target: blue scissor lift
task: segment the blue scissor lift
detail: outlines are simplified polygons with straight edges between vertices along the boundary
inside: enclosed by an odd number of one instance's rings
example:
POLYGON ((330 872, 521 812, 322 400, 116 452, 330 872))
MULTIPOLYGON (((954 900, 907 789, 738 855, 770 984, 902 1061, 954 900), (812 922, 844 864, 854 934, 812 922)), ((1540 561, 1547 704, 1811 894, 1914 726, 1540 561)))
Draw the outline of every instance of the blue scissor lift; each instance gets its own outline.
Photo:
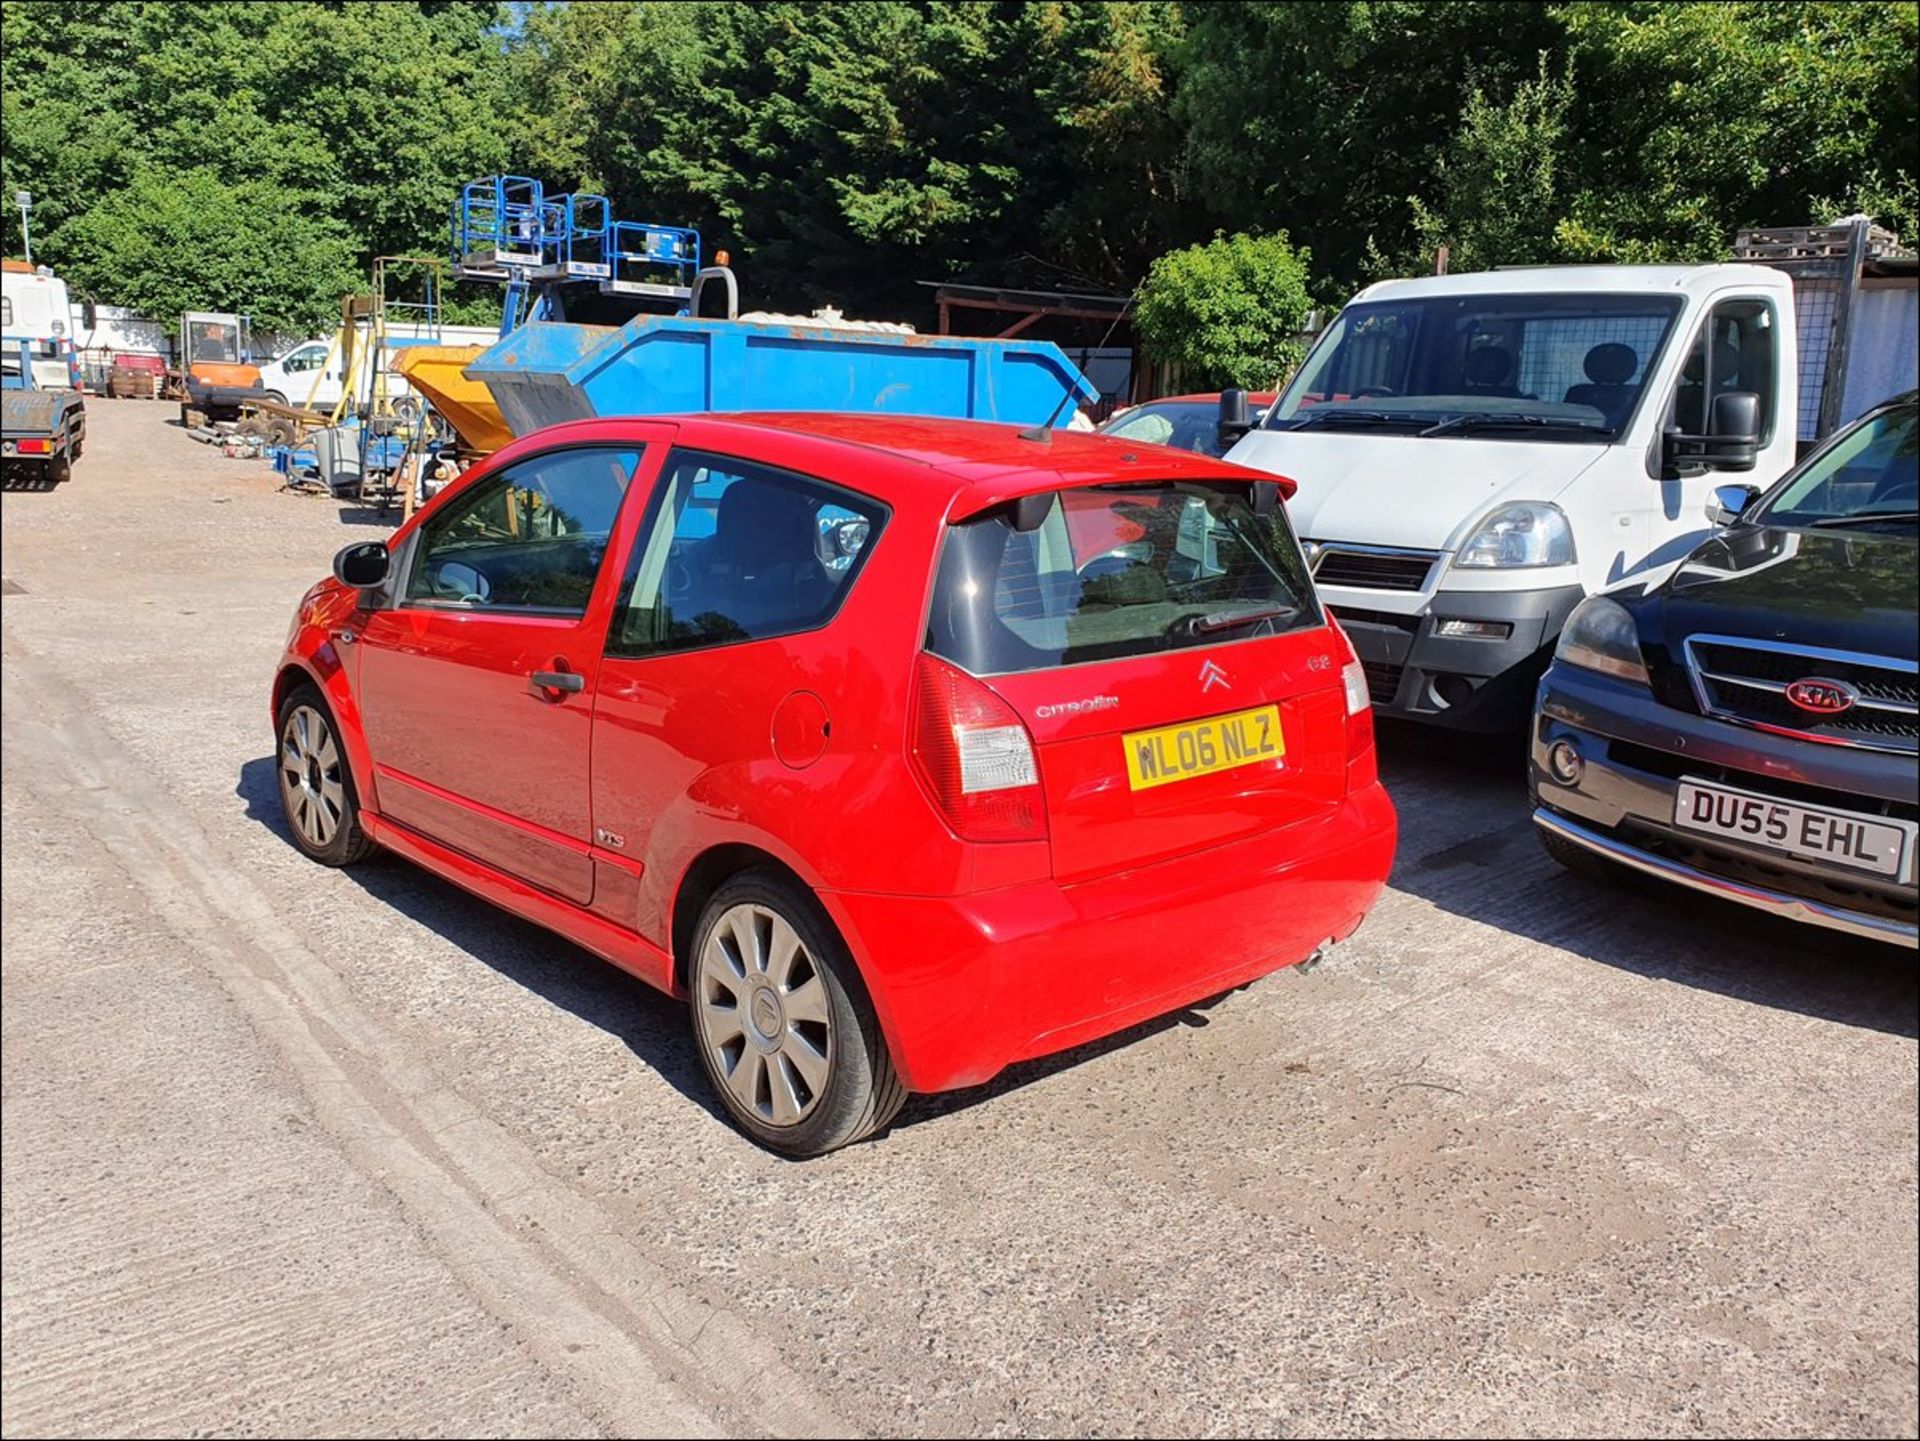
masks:
POLYGON ((587 191, 548 195, 538 179, 500 174, 464 183, 451 215, 452 259, 457 276, 505 283, 502 336, 528 321, 568 319, 568 288, 591 286, 601 295, 629 298, 637 309, 666 303, 677 316, 689 314, 702 261, 701 238, 696 230, 614 219, 608 198, 587 191))

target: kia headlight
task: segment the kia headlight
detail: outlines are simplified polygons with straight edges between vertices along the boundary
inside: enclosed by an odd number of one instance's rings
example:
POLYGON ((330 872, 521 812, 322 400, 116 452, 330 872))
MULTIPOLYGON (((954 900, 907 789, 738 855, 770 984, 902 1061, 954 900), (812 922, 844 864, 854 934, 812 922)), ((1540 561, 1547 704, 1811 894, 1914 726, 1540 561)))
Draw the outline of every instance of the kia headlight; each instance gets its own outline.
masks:
POLYGON ((1505 505, 1491 512, 1460 548, 1452 563, 1458 568, 1532 568, 1564 565, 1574 562, 1575 554, 1571 528, 1564 513, 1555 505, 1542 502, 1524 502, 1505 505))
POLYGON ((1555 655, 1556 661, 1600 672, 1619 678, 1647 685, 1650 679, 1640 650, 1637 629, 1630 613, 1619 603, 1601 596, 1589 597, 1574 609, 1561 633, 1555 655))

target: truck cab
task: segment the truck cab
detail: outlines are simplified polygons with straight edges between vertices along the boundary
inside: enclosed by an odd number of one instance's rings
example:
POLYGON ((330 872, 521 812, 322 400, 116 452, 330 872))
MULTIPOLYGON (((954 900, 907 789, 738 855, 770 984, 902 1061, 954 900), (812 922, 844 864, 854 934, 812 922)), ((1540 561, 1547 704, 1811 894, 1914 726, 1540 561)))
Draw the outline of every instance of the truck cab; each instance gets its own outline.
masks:
POLYGON ((1321 336, 1276 404, 1230 451, 1228 460, 1297 481, 1289 509, 1323 597, 1338 614, 1364 663, 1374 704, 1382 713, 1478 732, 1520 727, 1565 618, 1584 596, 1678 561, 1708 529, 1713 487, 1732 475, 1765 487, 1794 463, 1797 431, 1794 293, 1790 277, 1762 265, 1544 267, 1382 282, 1360 293, 1321 336))
MULTIPOLYGON (((80 388, 77 355, 71 333, 71 305, 67 285, 46 266, 35 267, 22 260, 9 259, 0 263, 0 333, 13 339, 29 341, 30 387, 48 390, 80 388)), ((16 347, 8 346, 8 360, 16 358, 16 347)))

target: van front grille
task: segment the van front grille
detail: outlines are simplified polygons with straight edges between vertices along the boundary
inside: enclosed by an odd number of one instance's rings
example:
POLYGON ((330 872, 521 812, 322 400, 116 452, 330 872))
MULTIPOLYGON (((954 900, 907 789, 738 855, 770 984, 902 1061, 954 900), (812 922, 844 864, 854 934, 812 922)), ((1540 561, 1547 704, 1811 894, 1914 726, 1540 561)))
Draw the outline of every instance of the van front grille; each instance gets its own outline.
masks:
POLYGON ((1328 544, 1316 549, 1313 554, 1313 573, 1316 583, 1386 591, 1415 592, 1424 589, 1429 575, 1439 557, 1438 552, 1364 549, 1328 544))

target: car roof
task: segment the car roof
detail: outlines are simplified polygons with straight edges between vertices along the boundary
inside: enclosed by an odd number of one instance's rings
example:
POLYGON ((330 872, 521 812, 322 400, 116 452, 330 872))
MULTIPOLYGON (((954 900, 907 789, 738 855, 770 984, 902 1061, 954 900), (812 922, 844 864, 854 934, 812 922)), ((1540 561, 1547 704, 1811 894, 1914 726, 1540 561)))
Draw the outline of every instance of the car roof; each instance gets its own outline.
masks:
MULTIPOLYGON (((911 484, 926 498, 944 503, 955 521, 1024 494, 1137 479, 1239 482, 1277 481, 1286 497, 1294 494, 1294 481, 1188 452, 1065 428, 1036 429, 1004 423, 885 413, 767 412, 633 417, 634 422, 668 423, 679 427, 678 444, 725 450, 729 441, 792 436, 808 446, 878 452, 907 465, 894 473, 893 483, 911 484)), ((527 436, 512 447, 516 459, 524 441, 615 440, 623 438, 621 418, 573 422, 527 436)))

